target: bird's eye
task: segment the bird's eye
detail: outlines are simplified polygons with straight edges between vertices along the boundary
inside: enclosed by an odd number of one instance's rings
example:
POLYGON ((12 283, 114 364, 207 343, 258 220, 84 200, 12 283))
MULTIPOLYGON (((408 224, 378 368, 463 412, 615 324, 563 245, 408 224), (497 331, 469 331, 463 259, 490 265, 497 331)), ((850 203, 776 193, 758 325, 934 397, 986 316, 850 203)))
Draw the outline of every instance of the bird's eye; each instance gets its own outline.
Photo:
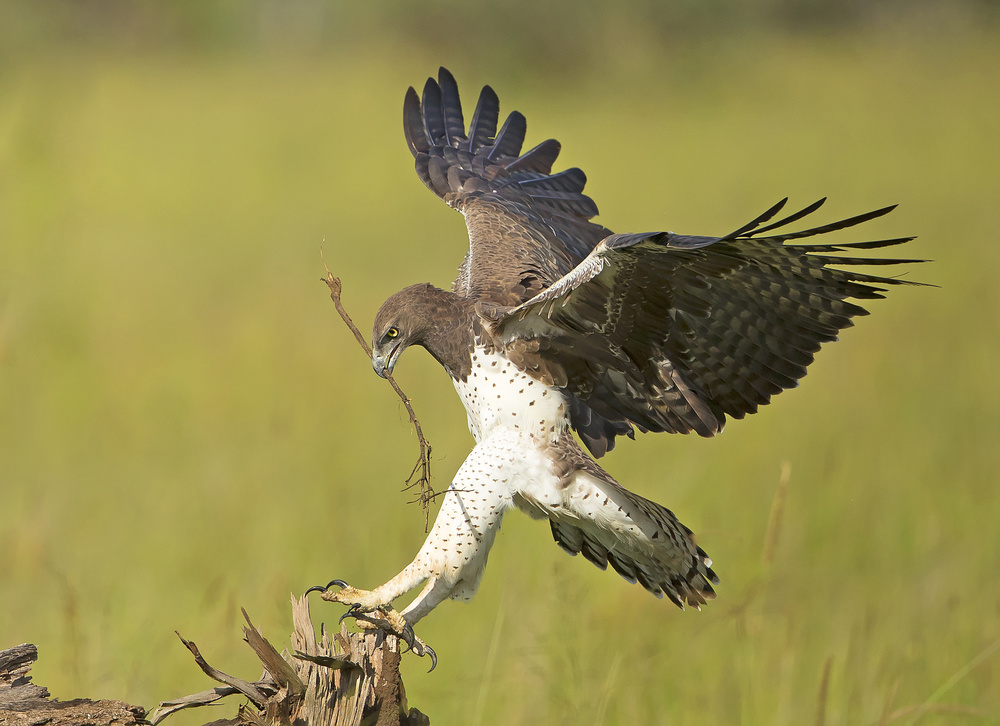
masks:
POLYGON ((399 334, 399 330, 395 327, 390 327, 385 334, 387 338, 396 338, 399 334))

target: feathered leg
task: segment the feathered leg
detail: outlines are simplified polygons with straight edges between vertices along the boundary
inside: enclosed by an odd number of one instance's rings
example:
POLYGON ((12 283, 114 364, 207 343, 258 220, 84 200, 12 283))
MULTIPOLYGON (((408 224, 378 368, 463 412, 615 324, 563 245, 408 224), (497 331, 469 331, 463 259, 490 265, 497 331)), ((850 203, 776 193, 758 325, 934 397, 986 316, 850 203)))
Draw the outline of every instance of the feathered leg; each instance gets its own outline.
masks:
POLYGON ((510 483, 513 474, 512 465, 523 460, 513 453, 514 442, 501 434, 476 445, 456 475, 452 484, 444 494, 443 503, 430 532, 414 560, 388 582, 370 591, 352 587, 341 580, 335 580, 325 587, 309 588, 322 591, 323 600, 350 605, 349 616, 373 614, 378 624, 409 641, 413 625, 447 597, 468 600, 477 588, 503 514, 512 505, 510 483), (392 601, 425 582, 425 588, 401 614, 391 607, 392 601), (334 585, 341 587, 339 591, 329 589, 334 585))

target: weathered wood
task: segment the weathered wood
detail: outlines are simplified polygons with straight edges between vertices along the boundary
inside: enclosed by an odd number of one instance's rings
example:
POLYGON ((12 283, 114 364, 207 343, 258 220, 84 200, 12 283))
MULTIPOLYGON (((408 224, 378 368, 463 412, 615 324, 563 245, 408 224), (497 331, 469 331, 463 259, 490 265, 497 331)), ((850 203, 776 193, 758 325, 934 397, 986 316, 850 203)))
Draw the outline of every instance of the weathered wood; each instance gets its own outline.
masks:
POLYGON ((322 625, 318 642, 306 599, 293 597, 292 604, 294 630, 291 637, 292 654, 279 654, 246 617, 245 639, 258 656, 267 674, 264 679, 251 683, 224 673, 208 665, 194 644, 181 638, 204 672, 227 686, 161 703, 150 719, 153 725, 180 709, 204 705, 239 692, 251 700, 251 705, 241 706, 235 719, 212 722, 214 726, 245 724, 264 726, 287 724, 305 726, 429 726, 429 719, 415 709, 407 709, 405 693, 399 671, 400 656, 398 639, 380 632, 351 633, 344 626, 332 636, 322 625))
POLYGON ((180 638, 205 674, 224 685, 160 704, 147 723, 144 709, 120 701, 79 699, 67 701, 51 700, 48 690, 31 682, 29 670, 38 657, 37 648, 29 643, 0 652, 0 726, 127 726, 159 722, 179 710, 206 705, 231 695, 243 696, 251 702, 240 706, 234 718, 213 721, 205 726, 293 726, 429 726, 429 718, 415 709, 408 709, 400 671, 400 651, 398 638, 378 631, 351 633, 343 626, 332 636, 322 625, 318 641, 306 598, 292 598, 294 632, 291 637, 291 652, 278 653, 246 616, 245 638, 265 668, 265 677, 252 682, 231 676, 211 666, 193 642, 180 638))
POLYGON ((69 701, 50 699, 48 689, 31 683, 30 668, 38 656, 36 645, 23 644, 0 652, 0 725, 11 726, 122 726, 144 723, 145 712, 143 708, 119 701, 105 700, 74 699, 69 701))

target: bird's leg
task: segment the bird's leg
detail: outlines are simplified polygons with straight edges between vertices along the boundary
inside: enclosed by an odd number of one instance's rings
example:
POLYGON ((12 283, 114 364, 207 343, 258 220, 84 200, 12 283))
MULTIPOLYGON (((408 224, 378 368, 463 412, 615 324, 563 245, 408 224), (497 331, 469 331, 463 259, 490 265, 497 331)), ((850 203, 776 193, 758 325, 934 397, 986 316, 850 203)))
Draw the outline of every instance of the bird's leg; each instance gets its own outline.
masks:
POLYGON ((413 635, 412 626, 446 598, 469 600, 476 591, 504 512, 511 504, 506 468, 513 459, 510 454, 513 442, 503 437, 479 443, 459 470, 443 501, 431 531, 414 560, 390 581, 370 591, 357 589, 340 580, 333 580, 328 585, 310 588, 321 592, 324 600, 349 605, 347 616, 355 617, 359 624, 368 623, 401 637, 419 654, 434 653, 413 635), (401 614, 391 607, 392 601, 426 581, 426 587, 401 614), (484 484, 480 479, 483 471, 492 471, 492 478, 484 484), (335 584, 340 590, 330 590, 335 584))
MULTIPOLYGON (((455 598, 458 587, 455 583, 441 577, 432 576, 428 579, 426 584, 417 597, 402 611, 401 615, 410 623, 415 623, 426 615, 439 604, 449 597, 455 598)), ((462 597, 466 601, 471 598, 462 597)), ((476 585, 478 585, 478 578, 476 578, 476 585)), ((475 585, 471 590, 475 592, 475 585)))
POLYGON ((437 664, 436 652, 420 638, 415 633, 412 627, 398 611, 391 607, 386 606, 367 612, 362 612, 353 607, 346 612, 341 618, 354 617, 357 625, 363 630, 376 630, 393 635, 405 643, 410 650, 420 657, 429 656, 431 660, 431 666, 428 672, 433 671, 437 664))
MULTIPOLYGON (((387 582, 372 590, 364 590, 350 586, 342 580, 336 579, 332 581, 325 587, 312 587, 309 591, 318 590, 322 591, 324 600, 359 607, 363 612, 389 607, 394 600, 415 588, 432 576, 431 561, 425 554, 426 542, 425 547, 421 549, 416 558, 399 573, 387 582), (340 591, 330 591, 333 585, 339 586, 340 591)), ((428 539, 434 535, 435 527, 428 539)))
POLYGON ((323 600, 349 605, 349 610, 340 618, 354 617, 359 627, 368 630, 379 630, 396 636, 406 643, 413 652, 420 656, 429 655, 432 662, 431 671, 436 667, 437 658, 433 649, 416 636, 410 623, 405 616, 391 606, 393 600, 418 585, 428 577, 418 558, 394 578, 380 587, 370 591, 352 587, 342 580, 333 580, 325 586, 313 586, 305 592, 320 591, 323 600), (332 590, 335 585, 341 589, 332 590))

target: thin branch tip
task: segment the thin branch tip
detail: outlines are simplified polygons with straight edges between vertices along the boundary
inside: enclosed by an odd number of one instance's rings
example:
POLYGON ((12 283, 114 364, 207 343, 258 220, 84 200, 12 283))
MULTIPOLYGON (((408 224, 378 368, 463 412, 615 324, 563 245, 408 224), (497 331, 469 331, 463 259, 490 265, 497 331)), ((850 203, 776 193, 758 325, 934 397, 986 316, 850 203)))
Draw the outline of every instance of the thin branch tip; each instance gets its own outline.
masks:
MULTIPOLYGON (((425 520, 425 532, 429 527, 429 504, 436 495, 431 485, 431 446, 424 436, 420 423, 412 407, 410 398, 406 396, 390 374, 386 372, 386 378, 403 403, 418 439, 419 449, 418 459, 405 483, 404 490, 417 486, 421 489, 419 496, 415 501, 419 501, 423 509, 425 520)), ((324 262, 327 274, 327 278, 321 278, 329 288, 331 298, 340 316, 370 359, 372 351, 364 337, 343 306, 341 299, 342 287, 340 279, 334 276, 324 262)))

